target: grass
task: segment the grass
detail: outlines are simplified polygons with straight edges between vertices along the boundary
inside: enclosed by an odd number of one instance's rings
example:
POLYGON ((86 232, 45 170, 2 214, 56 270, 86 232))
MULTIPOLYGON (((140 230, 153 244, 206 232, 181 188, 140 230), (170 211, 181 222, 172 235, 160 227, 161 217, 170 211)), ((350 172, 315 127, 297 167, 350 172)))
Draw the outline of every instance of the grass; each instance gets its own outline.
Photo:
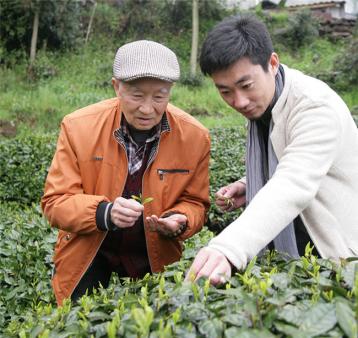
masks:
POLYGON ((195 117, 208 128, 217 127, 227 127, 244 124, 245 119, 239 113, 235 111, 224 102, 211 80, 209 78, 205 78, 202 85, 199 87, 190 87, 178 84, 173 88, 171 102, 175 105, 186 111, 195 117))
POLYGON ((294 53, 289 53, 283 46, 279 46, 278 52, 280 57, 280 61, 285 64, 289 66, 297 69, 309 75, 314 76, 318 74, 326 71, 332 68, 338 53, 339 53, 344 46, 344 41, 338 41, 337 43, 333 43, 325 39, 316 39, 310 46, 301 48, 294 53))
MULTIPOLYGON (((17 125, 20 133, 29 129, 44 132, 57 130, 63 116, 79 108, 115 96, 111 84, 111 67, 115 48, 101 46, 97 43, 93 43, 72 53, 58 54, 39 52, 34 70, 35 81, 28 81, 26 63, 19 63, 11 69, 0 67, 0 76, 2 80, 0 86, 0 119, 13 121, 17 125)), ((179 83, 173 88, 171 102, 194 116, 209 128, 244 125, 245 121, 243 117, 224 103, 210 79, 205 78, 201 87, 189 87, 179 83)), ((288 53, 283 46, 278 48, 281 62, 312 75, 316 75, 332 68, 336 55, 345 44, 342 42, 334 44, 326 40, 318 39, 311 46, 302 48, 294 53, 288 53)), ((349 91, 341 94, 347 105, 351 108, 358 106, 358 99, 357 88, 353 88, 349 91)), ((182 64, 186 65, 187 60, 182 60, 182 64)))

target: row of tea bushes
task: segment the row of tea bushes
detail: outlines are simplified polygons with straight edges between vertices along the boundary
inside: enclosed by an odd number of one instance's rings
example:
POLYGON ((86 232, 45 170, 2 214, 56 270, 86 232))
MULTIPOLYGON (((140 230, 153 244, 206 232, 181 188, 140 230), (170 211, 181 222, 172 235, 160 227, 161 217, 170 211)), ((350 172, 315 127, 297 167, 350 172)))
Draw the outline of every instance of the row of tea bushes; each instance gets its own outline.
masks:
POLYGON ((18 206, 1 207, 2 215, 0 232, 0 269, 1 273, 0 304, 0 331, 6 337, 152 337, 236 337, 336 337, 357 338, 358 282, 358 276, 355 261, 342 261, 340 265, 311 255, 311 248, 307 247, 305 256, 298 260, 287 261, 272 251, 252 261, 244 272, 237 272, 225 285, 215 288, 203 279, 196 283, 185 282, 183 278, 199 247, 205 245, 212 236, 211 232, 204 230, 186 242, 182 259, 168 267, 165 272, 145 277, 141 280, 119 279, 113 275, 109 289, 101 289, 92 296, 84 296, 75 304, 66 301, 62 308, 57 309, 50 285, 51 266, 50 259, 55 235, 40 216, 36 207, 24 210, 18 206), (14 222, 8 222, 10 214, 14 222))
POLYGON ((2 327, 11 320, 23 320, 23 314, 24 310, 40 302, 48 303, 54 301, 50 287, 49 281, 51 276, 52 264, 52 253, 57 234, 50 227, 40 213, 38 206, 29 207, 14 203, 0 203, 0 333, 2 327))
MULTIPOLYGON (((226 285, 215 289, 202 279, 197 285, 183 281, 186 272, 199 248, 205 245, 213 234, 206 229, 185 243, 183 258, 164 272, 138 280, 112 278, 111 286, 89 297, 84 297, 76 304, 67 303, 61 308, 56 307, 50 284, 52 265, 51 261, 56 233, 42 217, 38 204, 45 176, 54 151, 55 135, 29 137, 0 142, 0 152, 9 155, 0 157, 0 331, 5 337, 128 337, 291 337, 357 337, 358 299, 358 270, 354 261, 344 260, 339 264, 313 256, 309 247, 306 251, 306 256, 298 260, 287 261, 273 252, 253 261, 244 272, 237 272, 226 285)), ((241 176, 244 170, 244 139, 242 130, 230 129, 212 129, 211 195, 221 186, 241 176)), ((222 215, 213 206, 210 211, 208 225, 218 231, 236 215, 222 215)))

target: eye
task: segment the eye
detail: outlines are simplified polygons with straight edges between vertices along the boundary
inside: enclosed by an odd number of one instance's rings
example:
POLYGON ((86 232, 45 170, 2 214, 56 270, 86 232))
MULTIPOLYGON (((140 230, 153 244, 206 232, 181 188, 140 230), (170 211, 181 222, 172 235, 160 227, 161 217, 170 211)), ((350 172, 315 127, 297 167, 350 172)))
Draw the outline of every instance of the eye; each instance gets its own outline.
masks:
POLYGON ((243 85, 242 86, 243 89, 250 89, 253 85, 253 83, 251 82, 249 83, 247 83, 243 85))
POLYGON ((168 98, 168 96, 160 95, 155 95, 153 98, 154 101, 158 103, 162 103, 163 102, 168 98))
POLYGON ((142 94, 138 93, 133 93, 132 95, 132 99, 137 100, 141 100, 143 96, 142 94))

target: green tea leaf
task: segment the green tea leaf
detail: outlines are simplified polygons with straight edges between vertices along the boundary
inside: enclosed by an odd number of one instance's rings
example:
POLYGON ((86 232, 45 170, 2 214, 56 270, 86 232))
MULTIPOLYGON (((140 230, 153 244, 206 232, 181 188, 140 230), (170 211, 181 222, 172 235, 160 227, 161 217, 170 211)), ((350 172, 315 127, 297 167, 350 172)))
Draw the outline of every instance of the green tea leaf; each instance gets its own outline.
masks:
POLYGON ((200 323, 199 330, 200 333, 209 338, 214 338, 222 336, 223 328, 223 322, 217 318, 215 318, 211 320, 205 320, 204 322, 200 323))
POLYGON ((302 321, 299 327, 300 330, 310 335, 318 335, 323 334, 327 332, 331 329, 337 324, 337 320, 335 312, 335 308, 333 304, 321 303, 315 305, 306 312, 302 319, 302 321))
POLYGON ((154 199, 153 197, 147 197, 147 199, 146 197, 142 203, 144 206, 144 204, 152 202, 154 199))
POLYGON ((346 300, 339 298, 336 302, 336 312, 337 320, 339 325, 346 335, 350 338, 355 338, 358 336, 357 319, 356 319, 353 311, 346 300))

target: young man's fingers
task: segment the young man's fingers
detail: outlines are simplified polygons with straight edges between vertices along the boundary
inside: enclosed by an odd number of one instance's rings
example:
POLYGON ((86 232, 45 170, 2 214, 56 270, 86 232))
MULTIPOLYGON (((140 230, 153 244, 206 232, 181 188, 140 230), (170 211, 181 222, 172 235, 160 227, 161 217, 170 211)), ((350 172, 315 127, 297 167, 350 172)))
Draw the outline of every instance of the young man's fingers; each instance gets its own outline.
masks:
POLYGON ((225 279, 231 275, 231 266, 229 262, 225 256, 220 252, 216 250, 208 248, 203 248, 197 255, 186 277, 186 280, 196 281, 201 277, 207 277, 214 286, 225 281, 225 279))
POLYGON ((198 273, 199 273, 208 260, 209 254, 204 248, 199 251, 194 260, 189 270, 186 275, 185 280, 188 281, 195 281, 197 278, 198 273))
POLYGON ((231 274, 231 266, 227 263, 229 262, 221 261, 213 270, 208 278, 209 278, 211 284, 213 285, 217 285, 225 283, 230 276, 231 274))

